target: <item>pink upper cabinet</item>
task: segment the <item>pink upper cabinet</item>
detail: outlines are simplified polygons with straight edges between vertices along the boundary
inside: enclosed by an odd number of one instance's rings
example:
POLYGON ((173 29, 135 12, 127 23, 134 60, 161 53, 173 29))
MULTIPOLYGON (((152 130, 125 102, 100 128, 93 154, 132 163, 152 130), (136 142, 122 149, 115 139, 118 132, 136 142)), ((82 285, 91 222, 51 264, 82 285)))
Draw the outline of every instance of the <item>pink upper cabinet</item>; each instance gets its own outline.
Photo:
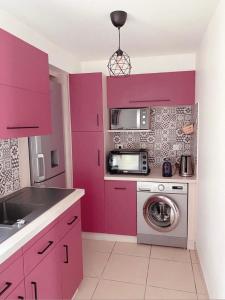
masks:
POLYGON ((49 76, 48 55, 40 50, 34 47, 20 39, 5 31, 0 28, 0 66, 1 64, 0 73, 0 84, 8 85, 45 93, 49 92, 49 76))
POLYGON ((69 82, 70 84, 70 91, 71 111, 72 127, 72 131, 103 131, 103 106, 102 83, 102 73, 88 73, 86 74, 71 74, 69 82))
POLYGON ((5 138, 20 137, 36 135, 46 135, 51 133, 51 111, 49 94, 34 92, 24 89, 16 88, 0 84, 0 121, 0 138, 5 138))
POLYGON ((132 75, 128 77, 107 77, 107 94, 108 106, 109 108, 124 107, 142 107, 155 105, 156 106, 161 105, 165 106, 174 105, 189 105, 195 103, 195 71, 183 71, 179 72, 170 72, 160 73, 140 74, 132 75))

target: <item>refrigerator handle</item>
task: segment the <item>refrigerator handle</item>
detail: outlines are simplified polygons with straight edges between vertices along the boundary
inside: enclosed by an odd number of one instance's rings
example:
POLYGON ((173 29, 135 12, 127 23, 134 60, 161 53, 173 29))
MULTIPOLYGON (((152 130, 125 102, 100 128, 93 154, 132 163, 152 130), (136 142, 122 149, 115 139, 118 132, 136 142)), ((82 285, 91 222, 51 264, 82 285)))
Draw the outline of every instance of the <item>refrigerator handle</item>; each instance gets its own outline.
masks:
POLYGON ((35 181, 39 182, 44 180, 45 178, 45 165, 44 154, 40 153, 38 154, 37 155, 37 161, 36 159, 37 165, 37 180, 35 181))

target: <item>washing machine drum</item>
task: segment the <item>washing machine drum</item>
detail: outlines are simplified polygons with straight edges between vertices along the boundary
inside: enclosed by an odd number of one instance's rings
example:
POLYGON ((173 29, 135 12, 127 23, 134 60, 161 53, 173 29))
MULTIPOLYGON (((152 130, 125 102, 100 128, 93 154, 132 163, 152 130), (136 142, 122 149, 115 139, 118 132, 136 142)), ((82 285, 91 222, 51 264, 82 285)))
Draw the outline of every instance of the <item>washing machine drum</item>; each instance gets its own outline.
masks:
POLYGON ((179 216, 180 216, 178 207, 174 201, 168 197, 163 195, 159 195, 157 196, 153 196, 148 199, 145 203, 143 209, 143 213, 145 220, 151 227, 157 231, 162 232, 168 232, 173 230, 178 224, 179 220, 179 216))

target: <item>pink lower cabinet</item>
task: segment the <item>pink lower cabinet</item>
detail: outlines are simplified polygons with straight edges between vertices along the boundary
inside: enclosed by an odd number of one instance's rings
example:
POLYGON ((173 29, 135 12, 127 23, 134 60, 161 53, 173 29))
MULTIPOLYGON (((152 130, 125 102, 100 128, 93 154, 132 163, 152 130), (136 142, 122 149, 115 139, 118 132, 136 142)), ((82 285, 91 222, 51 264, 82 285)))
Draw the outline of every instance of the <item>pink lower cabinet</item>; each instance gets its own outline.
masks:
POLYGON ((13 291, 7 298, 4 299, 11 300, 25 300, 25 288, 24 281, 22 281, 13 291))
POLYGON ((81 222, 75 225, 63 239, 61 242, 61 246, 63 251, 63 256, 62 254, 63 259, 62 274, 62 287, 63 299, 71 299, 80 283, 83 277, 82 254, 81 228, 81 222))
POLYGON ((74 183, 74 187, 85 188, 85 195, 82 199, 81 205, 82 219, 82 227, 83 231, 94 232, 105 232, 105 220, 104 213, 105 215, 104 200, 104 161, 103 138, 103 132, 72 132, 73 144, 73 165, 74 183))
POLYGON ((62 299, 61 275, 61 250, 60 246, 56 246, 36 267, 32 270, 30 274, 26 276, 25 281, 26 295, 26 299, 32 299, 36 300, 41 299, 62 299))
POLYGON ((126 235, 130 235, 135 236, 137 233, 137 225, 136 216, 137 212, 136 197, 136 182, 120 181, 105 181, 105 199, 106 221, 106 232, 112 234, 126 235))
MULTIPOLYGON (((19 258, 11 261, 11 259, 10 259, 3 264, 3 267, 1 264, 0 275, 0 299, 10 299, 9 295, 14 291, 23 279, 24 278, 23 271, 23 258, 21 257, 19 258), (5 269, 2 272, 2 268, 5 269), (3 268, 6 266, 6 269, 3 268)), ((23 296, 24 291, 22 291, 23 293, 21 296, 23 296)))

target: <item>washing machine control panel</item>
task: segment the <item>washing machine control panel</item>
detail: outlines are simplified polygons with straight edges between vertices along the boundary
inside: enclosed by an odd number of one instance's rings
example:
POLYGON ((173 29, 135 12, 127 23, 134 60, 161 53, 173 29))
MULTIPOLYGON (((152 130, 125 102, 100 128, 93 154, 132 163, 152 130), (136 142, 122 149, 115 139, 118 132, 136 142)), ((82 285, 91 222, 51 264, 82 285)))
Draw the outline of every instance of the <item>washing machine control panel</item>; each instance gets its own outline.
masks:
POLYGON ((137 192, 143 192, 156 193, 171 194, 183 194, 187 193, 187 189, 188 185, 183 183, 176 183, 158 182, 149 182, 146 181, 142 182, 137 182, 137 192))

